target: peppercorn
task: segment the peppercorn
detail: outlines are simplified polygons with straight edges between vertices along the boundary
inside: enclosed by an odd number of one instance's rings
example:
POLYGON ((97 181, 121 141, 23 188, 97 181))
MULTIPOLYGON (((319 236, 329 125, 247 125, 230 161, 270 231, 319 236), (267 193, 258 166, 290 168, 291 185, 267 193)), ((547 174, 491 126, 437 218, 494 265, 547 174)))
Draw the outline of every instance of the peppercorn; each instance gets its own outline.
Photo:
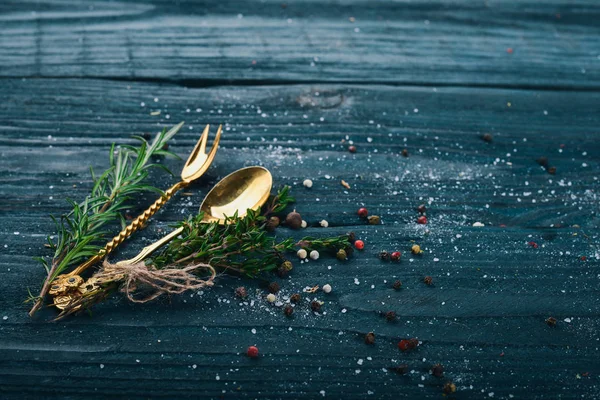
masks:
POLYGON ((319 312, 321 309, 322 304, 318 301, 317 302, 316 300, 311 302, 311 307, 312 311, 317 312, 319 312))
POLYGON ((372 332, 370 332, 365 335, 365 343, 370 345, 374 344, 375 340, 375 334, 372 332))
POLYGON ((357 212, 358 216, 362 218, 366 218, 368 215, 368 210, 364 207, 360 207, 357 212))
POLYGON ((300 259, 305 260, 308 254, 306 250, 304 249, 299 249, 297 252, 297 255, 300 259))
POLYGON ((403 375, 407 373, 409 369, 408 365, 406 364, 402 364, 400 365, 388 368, 388 369, 398 374, 403 375))
POLYGON ((289 317, 292 316, 293 312, 294 312, 294 308, 290 305, 289 304, 284 307, 284 314, 289 317))
POLYGON ((409 339, 402 339, 398 344, 399 349, 404 352, 405 351, 412 350, 418 347, 419 343, 417 339, 413 338, 409 339))
POLYGON ((422 254, 424 252, 421 249, 419 245, 416 244, 411 247, 411 252, 416 255, 422 254))
POLYGON ((365 249, 364 248, 364 242, 361 240, 356 240, 354 244, 355 248, 359 250, 365 249))
POLYGON ((242 286, 235 289, 235 295, 238 297, 242 298, 242 299, 247 297, 247 293, 246 288, 242 286))
POLYGON ((547 170, 548 173, 552 175, 555 175, 556 171, 556 167, 549 167, 547 170))
POLYGON ((272 231, 276 229, 279 225, 280 224, 280 220, 279 217, 275 216, 271 216, 268 220, 265 226, 265 227, 268 231, 272 231))
POLYGON ((255 346, 249 346, 247 350, 247 356, 251 358, 257 358, 259 355, 259 351, 257 347, 255 346))
POLYGON ((442 365, 438 363, 438 364, 433 365, 432 369, 431 370, 431 374, 436 377, 438 377, 438 378, 443 376, 444 369, 442 365))
POLYGON ((281 278, 287 278, 289 275, 289 271, 283 267, 281 265, 277 270, 277 275, 281 278))
POLYGON ((389 321, 393 321, 396 320, 396 313, 393 311, 389 311, 384 314, 385 318, 389 321))
POLYGON ((382 260, 386 261, 389 260, 390 256, 390 254, 386 251, 381 251, 379 254, 379 258, 382 260))
POLYGON ((545 320, 545 321, 547 325, 552 327, 556 326, 557 322, 557 319, 553 317, 550 317, 545 320))
POLYGON ((274 294, 278 293, 280 289, 280 285, 276 282, 271 282, 268 287, 269 292, 274 294))
POLYGON ((356 150, 356 146, 352 145, 351 145, 348 147, 348 151, 351 153, 355 153, 357 149, 356 150))
POLYGON ((489 133, 485 133, 482 137, 481 136, 482 140, 488 143, 492 142, 493 138, 493 136, 489 133))
POLYGON ((405 149, 407 148, 403 149, 401 153, 403 157, 408 157, 409 155, 409 153, 407 149, 405 149))
POLYGON ((417 211, 422 214, 424 214, 426 212, 426 208, 425 204, 422 204, 417 207, 417 211))
POLYGON ((281 267, 288 271, 291 271, 293 268, 293 264, 289 260, 285 260, 280 266, 281 267))
POLYGON ((396 280, 393 284, 394 285, 392 287, 396 290, 400 290, 402 286, 402 282, 400 280, 396 280))
POLYGON ((298 229, 301 227, 302 223, 302 219, 301 215, 294 210, 287 215, 285 221, 288 226, 293 229, 298 229))
POLYGON ((162 147, 162 150, 166 150, 165 151, 169 149, 169 145, 168 143, 164 143, 162 147))
POLYGON ((536 161, 539 165, 544 167, 548 167, 549 163, 547 157, 539 157, 536 161))
POLYGON ((142 136, 146 141, 149 141, 151 138, 152 137, 151 134, 146 132, 147 133, 143 133, 142 136))
POLYGON ((390 258, 393 261, 399 261, 401 257, 401 252, 397 251, 395 251, 391 253, 390 258))
POLYGON ((430 276, 426 276, 423 281, 427 285, 432 285, 432 277, 430 276))
POLYGON ((443 392, 446 394, 451 394, 456 392, 456 385, 452 382, 447 382, 444 386, 443 388, 443 392))
POLYGON ((347 255, 345 250, 343 249, 339 249, 337 253, 336 252, 336 257, 337 259, 342 261, 347 260, 347 255))
POLYGON ((297 293, 290 295, 290 302, 295 303, 299 303, 301 300, 301 295, 297 293))
POLYGON ((379 225, 381 222, 381 220, 379 216, 373 215, 374 216, 369 216, 367 219, 369 224, 372 225, 379 225))
POLYGON ((356 240, 356 236, 354 232, 352 231, 347 233, 348 239, 348 241, 352 243, 356 240))
POLYGON ((346 253, 347 257, 351 257, 354 252, 354 248, 351 246, 346 246, 344 249, 346 253))
POLYGON ((427 224, 427 217, 423 215, 419 217, 418 216, 417 223, 418 224, 427 224))

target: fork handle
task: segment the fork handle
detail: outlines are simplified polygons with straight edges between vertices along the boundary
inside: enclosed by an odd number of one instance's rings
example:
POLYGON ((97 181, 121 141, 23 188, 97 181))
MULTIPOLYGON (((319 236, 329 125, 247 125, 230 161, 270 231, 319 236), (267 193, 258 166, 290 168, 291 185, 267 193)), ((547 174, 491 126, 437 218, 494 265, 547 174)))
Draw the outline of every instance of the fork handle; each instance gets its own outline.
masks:
POLYGON ((158 199, 129 225, 125 228, 101 249, 97 254, 84 263, 79 266, 67 275, 68 276, 78 275, 83 271, 105 257, 109 254, 126 239, 135 232, 143 227, 148 220, 169 200, 173 197, 175 193, 189 184, 189 182, 184 181, 180 181, 170 188, 158 199))

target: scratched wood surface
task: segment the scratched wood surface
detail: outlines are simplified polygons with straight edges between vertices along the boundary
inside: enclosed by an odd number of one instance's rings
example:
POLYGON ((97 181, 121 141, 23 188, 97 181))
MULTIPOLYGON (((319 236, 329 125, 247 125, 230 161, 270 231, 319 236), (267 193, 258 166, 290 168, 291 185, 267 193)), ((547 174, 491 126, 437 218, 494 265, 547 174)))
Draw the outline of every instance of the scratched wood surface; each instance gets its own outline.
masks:
MULTIPOLYGON (((0 4, 0 210, 0 398, 321 398, 441 398, 445 381, 457 383, 456 399, 501 398, 597 398, 600 388, 598 183, 600 114, 599 5, 594 1, 495 1, 359 2, 174 2, 8 1, 0 4), (277 185, 292 184, 297 208, 311 226, 301 233, 280 229, 278 236, 341 234, 353 229, 367 246, 344 264, 327 256, 303 265, 297 262, 291 278, 281 281, 283 297, 316 284, 332 284, 333 293, 312 295, 326 303, 318 316, 302 304, 291 319, 263 300, 265 282, 223 276, 214 289, 139 306, 117 297, 86 315, 51 324, 52 309, 31 320, 23 303, 28 289, 37 290, 45 272, 31 257, 48 254, 42 241, 54 229, 48 216, 69 210, 64 198, 81 199, 90 189, 89 167, 106 168, 110 142, 129 143, 131 134, 152 133, 182 120, 187 123, 170 147, 185 158, 206 123, 225 125, 221 146, 211 170, 185 195, 178 196, 112 258, 120 260, 167 232, 170 224, 196 211, 204 194, 222 176, 242 166, 260 164, 272 170, 277 185), (383 225, 367 226, 354 214, 361 204, 382 218, 383 225), (422 343, 415 352, 400 353, 398 340, 416 336, 422 343), (378 251, 402 250, 402 262, 395 264, 379 261, 378 251), (250 301, 241 304, 232 294, 239 284, 250 289, 250 301), (427 203, 428 225, 416 225, 416 206, 427 203), (243 356, 248 345, 258 345, 262 355, 257 361, 243 356), (535 161, 544 156, 557 172, 552 176, 535 161), (444 364, 444 378, 429 375, 434 363, 444 364), (401 376, 389 368, 408 363, 410 372, 401 376), (364 345, 364 333, 376 332, 375 346, 364 345), (425 252, 419 257, 410 255, 411 244, 419 243, 425 252), (397 322, 387 322, 379 312, 396 311, 397 322), (559 321, 553 329, 543 322, 551 315, 559 321), (404 282, 400 292, 390 288, 396 278, 404 282), (358 146, 355 155, 347 152, 348 140, 358 146), (311 190, 301 186, 306 177, 315 181, 311 190), (434 286, 421 283, 425 275, 432 275, 434 286), (317 226, 321 219, 329 220, 329 229, 317 226), (492 142, 481 140, 484 133, 492 134, 492 142)), ((140 198, 131 212, 137 213, 154 200, 151 196, 140 198)), ((175 179, 158 173, 156 185, 167 188, 175 179)), ((183 161, 164 160, 176 171, 183 161)))

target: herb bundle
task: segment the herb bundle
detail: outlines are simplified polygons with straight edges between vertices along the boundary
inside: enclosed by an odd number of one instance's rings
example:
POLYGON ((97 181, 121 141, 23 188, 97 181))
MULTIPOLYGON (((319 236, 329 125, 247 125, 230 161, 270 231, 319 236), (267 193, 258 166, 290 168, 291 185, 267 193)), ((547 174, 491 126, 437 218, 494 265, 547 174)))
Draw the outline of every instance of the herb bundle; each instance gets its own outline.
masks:
POLYGON ((350 237, 346 235, 331 237, 322 239, 309 237, 296 241, 290 238, 279 240, 269 232, 269 216, 281 212, 295 200, 289 194, 289 187, 286 186, 270 198, 261 211, 248 210, 247 214, 241 219, 234 215, 226 219, 226 224, 222 225, 217 222, 202 223, 203 213, 190 217, 176 226, 184 228, 183 233, 169 244, 156 256, 148 260, 143 266, 135 265, 128 269, 115 270, 115 266, 105 262, 104 267, 88 280, 90 289, 79 299, 69 302, 58 318, 85 310, 102 301, 120 288, 131 301, 142 302, 150 301, 162 294, 172 294, 211 285, 217 271, 237 274, 252 278, 258 277, 265 273, 276 270, 286 262, 284 255, 299 248, 314 250, 330 250, 334 255, 339 249, 350 249, 350 237), (133 292, 142 293, 142 300, 133 296, 133 292), (209 278, 195 278, 203 275, 209 278))
POLYGON ((29 314, 34 314, 42 305, 51 283, 55 278, 85 259, 96 254, 101 248, 101 243, 108 236, 107 225, 120 220, 122 227, 126 224, 121 212, 132 205, 131 200, 142 193, 150 191, 162 194, 161 190, 147 183, 149 171, 154 168, 161 168, 170 173, 162 164, 150 163, 154 156, 176 156, 165 149, 167 143, 178 131, 183 124, 179 124, 168 131, 166 129, 159 133, 150 144, 143 137, 133 136, 141 142, 139 147, 124 145, 117 147, 113 144, 110 150, 109 161, 109 168, 98 177, 90 167, 93 184, 91 193, 80 203, 68 200, 73 209, 59 218, 53 217, 56 227, 56 236, 48 236, 46 246, 54 251, 50 261, 43 257, 37 258, 46 270, 47 274, 39 294, 35 296, 30 293, 29 301, 35 302, 29 314))

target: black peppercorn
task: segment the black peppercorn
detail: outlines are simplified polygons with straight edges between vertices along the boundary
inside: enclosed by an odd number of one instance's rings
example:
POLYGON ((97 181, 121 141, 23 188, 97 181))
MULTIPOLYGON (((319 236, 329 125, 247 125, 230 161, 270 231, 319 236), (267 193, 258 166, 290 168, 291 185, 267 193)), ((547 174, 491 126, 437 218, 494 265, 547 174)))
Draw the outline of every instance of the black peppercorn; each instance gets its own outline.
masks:
POLYGON ((422 214, 426 212, 426 206, 423 204, 422 204, 417 207, 417 211, 422 214))
POLYGON ((321 309, 322 304, 318 301, 317 302, 316 300, 311 302, 311 307, 312 311, 317 312, 319 312, 321 309))
POLYGON ((272 231, 276 229, 279 225, 280 224, 280 220, 279 217, 275 216, 271 216, 268 220, 265 226, 265 227, 268 231, 272 231))
POLYGON ((400 290, 402 286, 402 282, 400 280, 396 280, 393 284, 393 288, 396 290, 400 290))
POLYGON ((281 278, 287 278, 289 275, 289 270, 285 269, 283 266, 279 266, 277 270, 277 275, 281 278))
POLYGON ((366 344, 373 345, 375 341, 375 334, 372 332, 370 332, 366 334, 364 339, 366 344))
POLYGON ((403 149, 401 153, 403 157, 408 157, 409 155, 409 153, 407 149, 405 149, 407 148, 403 149))
POLYGON ((399 364, 401 365, 387 368, 390 370, 397 373, 398 374, 402 375, 406 374, 409 370, 409 368, 407 364, 399 364))
POLYGON ((301 228, 302 224, 302 219, 301 215, 294 210, 288 214, 285 221, 288 226, 293 229, 297 229, 301 228))
POLYGON ((353 232, 348 232, 347 234, 349 242, 353 243, 356 239, 356 236, 354 232, 352 231, 353 232))
POLYGON ((553 317, 550 317, 545 320, 545 321, 547 325, 552 327, 556 326, 557 322, 557 319, 553 317))
POLYGON ((289 304, 284 307, 284 314, 289 317, 292 316, 293 312, 294 312, 294 308, 290 305, 289 304))
POLYGON ((278 293, 280 289, 280 285, 277 282, 273 282, 269 284, 268 288, 269 292, 274 294, 278 293))
POLYGON ((293 303, 299 303, 301 300, 301 295, 297 293, 290 295, 290 301, 293 303))
POLYGON ((549 167, 548 169, 547 167, 547 172, 552 175, 555 175, 556 173, 556 167, 549 167))
POLYGON ((540 166, 544 167, 548 167, 549 164, 548 159, 547 157, 539 157, 536 161, 540 166))
POLYGON ((384 314, 384 315, 387 320, 391 322, 392 321, 396 320, 396 313, 393 311, 389 311, 384 314))
POLYGON ((386 251, 381 251, 379 254, 379 258, 382 260, 386 261, 389 260, 390 256, 388 252, 386 251))
POLYGON ((146 140, 147 141, 148 141, 152 138, 151 134, 146 132, 142 134, 142 138, 146 140))
POLYGON ((432 285, 433 281, 431 276, 426 276, 424 279, 424 283, 427 285, 432 285))
POLYGON ((488 143, 492 142, 493 138, 493 136, 489 133, 485 133, 482 137, 481 136, 482 140, 488 143))
POLYGON ((442 365, 438 363, 438 364, 433 365, 432 369, 431 370, 431 374, 436 377, 438 377, 438 378, 443 376, 444 369, 442 365))

